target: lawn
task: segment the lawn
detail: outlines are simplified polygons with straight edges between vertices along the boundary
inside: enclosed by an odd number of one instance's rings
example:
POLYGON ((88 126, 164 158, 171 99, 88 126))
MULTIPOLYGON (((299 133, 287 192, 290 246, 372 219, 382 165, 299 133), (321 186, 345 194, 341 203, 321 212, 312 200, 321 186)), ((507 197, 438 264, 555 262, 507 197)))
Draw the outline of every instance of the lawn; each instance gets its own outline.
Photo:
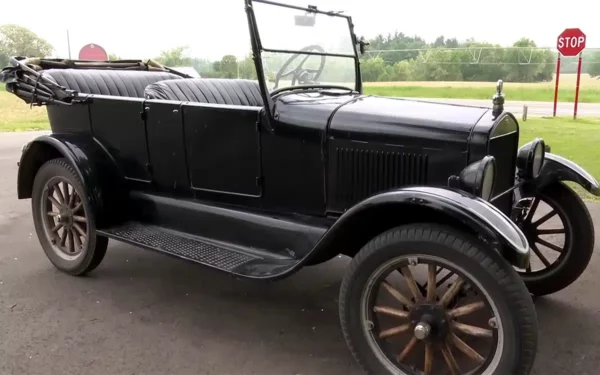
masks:
POLYGON ((5 131, 12 131, 35 130, 49 129, 46 109, 42 107, 32 107, 32 108, 14 95, 4 91, 4 85, 0 85, 0 132, 5 131))
MULTIPOLYGON (((380 82, 364 83, 364 93, 377 95, 407 97, 436 98, 490 99, 495 91, 495 82, 411 82, 380 82)), ((554 95, 554 82, 528 83, 517 83, 505 82, 504 87, 504 92, 508 100, 547 101, 553 101, 554 95)), ((600 81, 586 74, 581 76, 579 101, 585 103, 600 103, 600 81)), ((560 80, 558 101, 573 102, 575 96, 576 74, 562 74, 560 80)))

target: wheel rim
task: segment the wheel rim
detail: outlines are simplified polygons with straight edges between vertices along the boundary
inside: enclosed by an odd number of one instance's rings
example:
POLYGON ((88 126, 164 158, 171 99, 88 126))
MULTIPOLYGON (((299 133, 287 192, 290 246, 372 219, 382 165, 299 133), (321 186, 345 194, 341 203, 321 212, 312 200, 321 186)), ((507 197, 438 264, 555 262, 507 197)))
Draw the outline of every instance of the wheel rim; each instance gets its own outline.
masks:
POLYGON ((518 204, 522 210, 520 215, 517 220, 517 223, 527 238, 530 247, 533 260, 524 272, 519 270, 523 275, 534 277, 544 273, 552 272, 556 270, 562 265, 564 260, 568 255, 572 240, 572 231, 568 224, 567 216, 563 209, 557 203, 550 199, 545 197, 535 196, 537 197, 521 199, 518 204), (554 218, 558 218, 560 223, 549 224, 549 221, 554 218), (541 210, 540 203, 548 206, 550 210, 541 210), (533 268, 532 263, 542 266, 533 268), (548 225, 547 229, 541 227, 548 225), (554 242, 562 243, 560 246, 554 242), (554 236, 553 238, 545 237, 547 236, 554 236))
POLYGON ((87 239, 88 223, 86 210, 80 195, 73 186, 65 179, 61 177, 56 177, 47 182, 41 198, 41 213, 46 236, 52 248, 57 255, 66 260, 73 260, 82 255, 87 243, 87 239))
POLYGON ((407 256, 394 259, 380 266, 367 281, 361 300, 361 320, 369 345, 382 364, 392 373, 424 375, 450 374, 455 375, 492 375, 498 366, 502 352, 504 337, 502 329, 503 325, 496 306, 477 280, 455 264, 440 257, 424 256, 407 256), (379 301, 381 296, 387 297, 389 302, 379 301), (390 276, 397 276, 399 281, 390 280, 390 276), (419 275, 424 280, 419 284, 419 275), (386 319, 392 324, 384 324, 386 319))

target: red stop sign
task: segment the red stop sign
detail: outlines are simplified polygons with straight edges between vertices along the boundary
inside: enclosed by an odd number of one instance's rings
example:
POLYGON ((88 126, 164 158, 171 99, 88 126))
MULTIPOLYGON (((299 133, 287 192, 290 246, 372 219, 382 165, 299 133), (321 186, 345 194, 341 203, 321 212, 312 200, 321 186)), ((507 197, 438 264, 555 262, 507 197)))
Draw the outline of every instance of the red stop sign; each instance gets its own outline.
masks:
POLYGON ((557 48, 560 53, 564 56, 575 56, 582 52, 586 45, 586 35, 578 28, 569 28, 571 29, 566 29, 558 36, 557 43, 557 48))
POLYGON ((79 60, 108 61, 108 56, 105 50, 101 46, 91 43, 93 44, 88 44, 83 47, 82 48, 79 53, 79 60))

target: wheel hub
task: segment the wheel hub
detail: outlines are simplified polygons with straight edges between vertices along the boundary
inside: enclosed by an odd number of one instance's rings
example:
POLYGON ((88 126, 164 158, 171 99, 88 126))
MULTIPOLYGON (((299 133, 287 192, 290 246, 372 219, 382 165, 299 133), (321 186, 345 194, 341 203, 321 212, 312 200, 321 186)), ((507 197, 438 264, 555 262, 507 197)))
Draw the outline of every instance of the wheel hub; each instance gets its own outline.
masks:
POLYGON ((425 303, 416 306, 411 309, 409 315, 411 323, 414 327, 413 332, 415 337, 420 340, 429 342, 432 341, 439 341, 445 339, 449 331, 449 318, 447 317, 445 309, 439 305, 425 303))

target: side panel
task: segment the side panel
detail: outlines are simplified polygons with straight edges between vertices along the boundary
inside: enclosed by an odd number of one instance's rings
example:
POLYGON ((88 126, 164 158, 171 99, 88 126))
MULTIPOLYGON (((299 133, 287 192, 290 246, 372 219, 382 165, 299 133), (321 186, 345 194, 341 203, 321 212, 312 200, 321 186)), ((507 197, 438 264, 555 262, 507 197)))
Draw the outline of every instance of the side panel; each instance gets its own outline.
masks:
POLYGON ((190 194, 190 184, 188 176, 183 124, 182 102, 173 102, 149 100, 146 103, 146 123, 149 157, 154 187, 161 191, 183 194, 190 194))
POLYGON ((132 98, 112 97, 94 96, 90 109, 90 115, 93 134, 108 150, 120 166, 123 171, 125 178, 144 181, 149 183, 151 179, 148 169, 149 160, 148 156, 145 125, 142 116, 144 99, 132 98))
POLYGON ((72 106, 49 104, 46 107, 51 128, 54 133, 91 133, 91 127, 88 103, 80 103, 72 106))
POLYGON ((263 189, 259 183, 261 175, 260 160, 260 139, 258 129, 259 114, 262 108, 256 107, 213 105, 198 103, 185 103, 183 107, 184 137, 191 184, 192 189, 199 191, 260 197, 263 189))

